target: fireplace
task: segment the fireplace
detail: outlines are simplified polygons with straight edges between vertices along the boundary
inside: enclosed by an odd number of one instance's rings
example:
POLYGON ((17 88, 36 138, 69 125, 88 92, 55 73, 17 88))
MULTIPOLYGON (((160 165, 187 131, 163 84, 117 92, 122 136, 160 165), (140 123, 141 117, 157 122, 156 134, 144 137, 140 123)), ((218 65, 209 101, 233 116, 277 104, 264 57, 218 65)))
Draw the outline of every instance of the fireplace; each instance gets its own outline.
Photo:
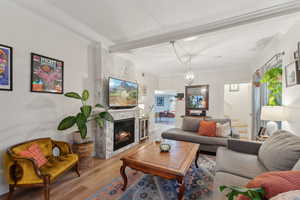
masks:
POLYGON ((132 143, 134 143, 135 136, 134 138, 135 132, 135 118, 128 118, 130 119, 126 119, 118 120, 114 121, 114 137, 113 150, 115 151, 132 143))

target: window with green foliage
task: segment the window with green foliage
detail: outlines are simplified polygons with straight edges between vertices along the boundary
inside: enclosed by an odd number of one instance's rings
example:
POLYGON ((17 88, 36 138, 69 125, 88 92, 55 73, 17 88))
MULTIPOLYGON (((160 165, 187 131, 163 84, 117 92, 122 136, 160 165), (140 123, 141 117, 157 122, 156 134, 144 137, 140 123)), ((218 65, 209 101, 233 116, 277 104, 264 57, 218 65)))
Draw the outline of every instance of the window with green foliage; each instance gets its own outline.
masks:
POLYGON ((279 67, 272 68, 267 71, 266 71, 261 80, 261 83, 263 83, 267 84, 268 94, 268 105, 271 106, 276 106, 281 105, 282 93, 282 75, 283 71, 281 66, 279 67))

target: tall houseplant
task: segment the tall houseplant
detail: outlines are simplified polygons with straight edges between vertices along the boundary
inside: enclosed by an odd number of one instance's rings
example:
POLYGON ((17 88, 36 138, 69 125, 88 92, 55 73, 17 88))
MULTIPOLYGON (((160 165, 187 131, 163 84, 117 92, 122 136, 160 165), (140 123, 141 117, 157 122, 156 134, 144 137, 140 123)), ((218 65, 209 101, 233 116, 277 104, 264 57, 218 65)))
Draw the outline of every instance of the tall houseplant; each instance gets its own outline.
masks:
POLYGON ((82 106, 80 108, 80 112, 79 112, 75 115, 69 116, 63 119, 59 124, 57 129, 61 131, 64 130, 68 129, 76 125, 80 134, 82 141, 85 141, 87 137, 87 122, 94 120, 95 120, 99 127, 102 128, 104 125, 105 121, 113 121, 113 118, 109 112, 100 104, 96 104, 93 108, 101 108, 105 109, 101 112, 94 115, 92 115, 92 111, 93 107, 92 106, 87 104, 90 95, 89 94, 88 90, 83 90, 81 97, 78 93, 72 92, 66 93, 65 96, 67 97, 76 99, 81 101, 82 106))
POLYGON ((261 80, 261 83, 266 83, 269 91, 268 106, 276 106, 280 105, 280 101, 282 92, 282 67, 277 67, 275 68, 269 69, 263 76, 261 80))

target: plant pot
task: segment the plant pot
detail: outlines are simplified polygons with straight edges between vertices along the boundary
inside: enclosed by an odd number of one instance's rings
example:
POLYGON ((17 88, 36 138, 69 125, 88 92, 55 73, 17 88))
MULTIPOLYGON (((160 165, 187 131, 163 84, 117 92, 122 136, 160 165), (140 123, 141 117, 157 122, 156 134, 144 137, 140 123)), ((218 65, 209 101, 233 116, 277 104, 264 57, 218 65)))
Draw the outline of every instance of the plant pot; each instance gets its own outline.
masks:
POLYGON ((82 139, 79 131, 74 132, 72 133, 73 139, 73 143, 78 144, 87 143, 92 141, 90 137, 86 137, 85 139, 82 139))
POLYGON ((77 144, 78 143, 74 143, 72 146, 73 152, 77 154, 79 157, 79 170, 84 171, 92 167, 93 167, 94 164, 92 156, 94 149, 94 143, 91 141, 89 141, 89 142, 77 144))

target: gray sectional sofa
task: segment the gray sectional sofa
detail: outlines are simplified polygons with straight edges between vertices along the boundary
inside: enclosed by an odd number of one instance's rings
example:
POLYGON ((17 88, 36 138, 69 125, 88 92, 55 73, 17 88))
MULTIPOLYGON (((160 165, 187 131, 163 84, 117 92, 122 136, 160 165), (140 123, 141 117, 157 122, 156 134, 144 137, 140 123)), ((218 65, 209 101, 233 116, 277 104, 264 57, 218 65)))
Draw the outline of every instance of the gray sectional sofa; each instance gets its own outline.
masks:
POLYGON ((217 149, 216 166, 216 171, 214 179, 213 200, 225 200, 225 194, 219 191, 219 187, 222 185, 245 186, 250 180, 263 173, 273 171, 300 170, 300 138, 286 131, 279 131, 266 141, 263 143, 252 141, 235 140, 233 139, 228 140, 228 147, 221 147, 217 149))
MULTIPOLYGON (((200 121, 201 119, 200 118, 190 117, 184 117, 182 125, 182 128, 173 128, 166 131, 162 133, 162 138, 174 140, 191 142, 200 144, 200 150, 205 151, 212 152, 216 152, 219 146, 220 147, 226 147, 227 145, 228 139, 231 137, 214 137, 202 136, 197 133, 199 128, 200 121)), ((209 119, 217 122, 223 124, 229 122, 231 126, 231 120, 229 119, 209 119)), ((232 130, 231 136, 235 138, 239 138, 237 134, 234 134, 234 130, 232 130)))

